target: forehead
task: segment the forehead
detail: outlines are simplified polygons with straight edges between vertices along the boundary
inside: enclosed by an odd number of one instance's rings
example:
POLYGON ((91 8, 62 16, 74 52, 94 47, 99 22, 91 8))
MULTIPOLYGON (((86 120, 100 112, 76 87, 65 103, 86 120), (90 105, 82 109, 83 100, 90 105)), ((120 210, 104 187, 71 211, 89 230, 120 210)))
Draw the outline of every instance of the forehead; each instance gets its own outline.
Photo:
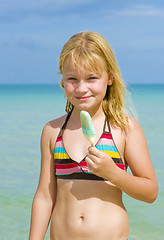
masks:
MULTIPOLYGON (((87 68, 83 66, 79 66, 78 64, 74 65, 72 61, 68 59, 65 63, 63 69, 63 73, 62 71, 63 78, 64 76, 75 75, 87 75, 94 74, 95 72, 96 71, 87 68)), ((100 73, 102 72, 99 70, 98 69, 96 73, 100 73)))
POLYGON ((84 60, 84 58, 79 56, 79 58, 75 57, 72 55, 70 56, 68 56, 65 61, 63 66, 63 70, 62 74, 66 73, 68 71, 84 71, 96 73, 101 73, 107 70, 106 64, 105 62, 100 56, 96 55, 95 56, 91 58, 87 58, 87 56, 84 60))

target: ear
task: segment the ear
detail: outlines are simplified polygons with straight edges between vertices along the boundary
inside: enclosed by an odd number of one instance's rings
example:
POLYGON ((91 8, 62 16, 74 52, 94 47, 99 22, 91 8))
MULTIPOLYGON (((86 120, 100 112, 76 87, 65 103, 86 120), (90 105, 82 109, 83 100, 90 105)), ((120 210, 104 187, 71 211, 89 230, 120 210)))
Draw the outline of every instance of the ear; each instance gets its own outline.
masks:
POLYGON ((110 74, 109 77, 108 81, 108 85, 111 86, 113 84, 114 78, 113 74, 110 74))
POLYGON ((60 84, 64 89, 64 82, 62 77, 60 84))

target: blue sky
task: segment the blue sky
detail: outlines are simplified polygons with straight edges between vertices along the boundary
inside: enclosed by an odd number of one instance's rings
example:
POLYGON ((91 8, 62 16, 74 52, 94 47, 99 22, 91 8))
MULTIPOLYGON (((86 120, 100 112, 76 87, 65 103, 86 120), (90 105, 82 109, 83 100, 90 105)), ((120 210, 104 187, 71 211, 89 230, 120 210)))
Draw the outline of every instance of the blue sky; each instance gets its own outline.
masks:
POLYGON ((108 40, 114 51, 124 79, 128 83, 164 83, 164 21, 164 0, 80 0, 0 0, 0 83, 30 83, 58 83, 58 60, 59 54, 64 43, 74 34, 81 31, 88 30, 95 31, 101 34, 108 40))

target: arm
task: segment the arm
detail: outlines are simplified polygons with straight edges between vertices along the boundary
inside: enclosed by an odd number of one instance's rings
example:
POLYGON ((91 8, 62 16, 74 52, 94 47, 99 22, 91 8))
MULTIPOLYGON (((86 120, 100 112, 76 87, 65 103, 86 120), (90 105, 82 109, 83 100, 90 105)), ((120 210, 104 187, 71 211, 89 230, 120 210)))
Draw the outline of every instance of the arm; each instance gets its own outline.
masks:
POLYGON ((158 193, 158 185, 156 177, 150 156, 145 136, 143 132, 143 131, 138 123, 135 119, 131 118, 132 124, 132 126, 127 134, 126 138, 125 153, 125 158, 132 172, 133 176, 130 174, 126 173, 125 177, 123 173, 120 180, 120 183, 122 179, 124 182, 124 187, 122 187, 125 192, 136 199, 150 203, 154 202, 157 197, 158 193))
POLYGON ((29 240, 39 240, 44 239, 49 223, 51 215, 53 209, 56 196, 56 182, 54 172, 55 170, 53 158, 53 154, 51 148, 51 131, 52 133, 51 127, 47 124, 44 128, 42 133, 41 142, 41 169, 39 182, 37 190, 35 195, 34 198, 32 206, 31 223, 29 238, 29 240))
POLYGON ((91 172, 100 176, 110 181, 120 189, 132 197, 139 200, 151 203, 157 198, 158 192, 158 184, 149 153, 146 140, 143 132, 141 128, 136 120, 132 118, 132 125, 128 131, 126 135, 126 141, 124 153, 125 158, 131 170, 133 175, 129 174, 130 173, 125 172, 116 166, 109 156, 99 151, 93 147, 89 148, 89 152, 87 160, 88 163, 91 168, 91 172))

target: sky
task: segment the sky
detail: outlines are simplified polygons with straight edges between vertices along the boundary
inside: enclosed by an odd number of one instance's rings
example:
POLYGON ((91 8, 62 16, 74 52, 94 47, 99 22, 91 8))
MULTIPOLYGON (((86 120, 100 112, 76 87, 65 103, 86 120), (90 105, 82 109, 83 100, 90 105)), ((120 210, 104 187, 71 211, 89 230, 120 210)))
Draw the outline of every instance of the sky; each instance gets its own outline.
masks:
POLYGON ((122 74, 123 78, 126 83, 164 83, 164 0, 0 0, 0 84, 55 84, 59 82, 58 65, 58 60, 61 49, 68 39, 73 35, 79 32, 88 30, 98 32, 106 38, 111 46, 114 52, 122 74))

